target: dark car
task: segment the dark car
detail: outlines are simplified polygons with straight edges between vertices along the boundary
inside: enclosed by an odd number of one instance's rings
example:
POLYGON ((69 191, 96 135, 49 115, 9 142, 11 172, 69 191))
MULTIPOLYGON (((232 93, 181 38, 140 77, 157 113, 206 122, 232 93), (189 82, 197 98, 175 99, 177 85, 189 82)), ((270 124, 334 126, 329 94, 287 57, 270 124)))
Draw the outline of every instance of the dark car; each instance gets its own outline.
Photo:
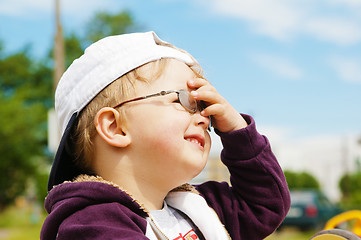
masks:
POLYGON ((322 192, 314 190, 295 190, 291 192, 291 207, 286 217, 281 226, 294 226, 300 228, 301 230, 316 229, 321 229, 328 220, 334 216, 340 213, 341 211, 336 205, 332 204, 322 192))

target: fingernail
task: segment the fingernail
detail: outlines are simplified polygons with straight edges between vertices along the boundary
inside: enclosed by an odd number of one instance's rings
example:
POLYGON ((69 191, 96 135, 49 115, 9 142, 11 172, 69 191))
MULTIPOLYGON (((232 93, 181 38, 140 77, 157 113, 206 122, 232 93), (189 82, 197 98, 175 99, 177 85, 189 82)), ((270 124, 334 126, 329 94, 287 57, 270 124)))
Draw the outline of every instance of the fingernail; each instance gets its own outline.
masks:
POLYGON ((197 97, 198 96, 198 92, 194 91, 191 91, 191 95, 194 97, 197 97))

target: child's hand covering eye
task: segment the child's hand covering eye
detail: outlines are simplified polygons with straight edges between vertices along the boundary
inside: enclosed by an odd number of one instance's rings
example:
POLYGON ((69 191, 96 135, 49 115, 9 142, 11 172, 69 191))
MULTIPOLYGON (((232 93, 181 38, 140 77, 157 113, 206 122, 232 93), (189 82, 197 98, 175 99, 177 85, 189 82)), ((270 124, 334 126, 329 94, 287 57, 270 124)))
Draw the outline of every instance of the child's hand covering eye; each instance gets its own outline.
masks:
POLYGON ((196 100, 205 102, 207 106, 200 114, 206 117, 211 116, 212 118, 212 126, 222 132, 229 132, 233 131, 238 130, 247 126, 246 122, 240 114, 228 103, 206 79, 199 78, 195 78, 188 81, 188 85, 191 90, 191 94, 196 100))

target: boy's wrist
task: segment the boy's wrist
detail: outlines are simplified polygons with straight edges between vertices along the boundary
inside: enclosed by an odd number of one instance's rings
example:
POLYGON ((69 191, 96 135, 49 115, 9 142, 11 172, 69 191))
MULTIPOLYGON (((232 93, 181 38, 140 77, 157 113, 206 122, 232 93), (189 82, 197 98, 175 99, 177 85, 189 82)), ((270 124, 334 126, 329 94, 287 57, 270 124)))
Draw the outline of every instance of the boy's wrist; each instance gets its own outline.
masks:
MULTIPOLYGON (((247 127, 249 123, 246 121, 242 115, 243 114, 238 114, 237 118, 234 118, 234 123, 235 121, 234 125, 233 129, 227 132, 232 132, 243 129, 247 127)), ((250 121, 251 123, 251 120, 250 121)))
POLYGON ((247 127, 249 123, 245 119, 242 114, 238 113, 234 108, 233 110, 227 117, 222 119, 223 118, 214 119, 212 116, 212 123, 211 123, 215 130, 219 131, 217 132, 227 133, 239 130, 247 127))
POLYGON ((241 114, 243 118, 248 125, 244 128, 230 132, 221 132, 215 128, 216 135, 220 136, 222 142, 223 148, 223 154, 225 154, 231 159, 235 158, 240 159, 249 159, 254 157, 260 153, 267 143, 267 141, 264 136, 263 136, 257 131, 254 120, 251 116, 245 114, 241 114))
POLYGON ((233 127, 226 129, 227 130, 217 128, 217 126, 214 126, 214 129, 218 135, 225 134, 237 131, 245 128, 250 124, 252 123, 253 119, 251 116, 244 114, 242 114, 238 113, 236 117, 232 118, 234 123, 232 125, 233 127))

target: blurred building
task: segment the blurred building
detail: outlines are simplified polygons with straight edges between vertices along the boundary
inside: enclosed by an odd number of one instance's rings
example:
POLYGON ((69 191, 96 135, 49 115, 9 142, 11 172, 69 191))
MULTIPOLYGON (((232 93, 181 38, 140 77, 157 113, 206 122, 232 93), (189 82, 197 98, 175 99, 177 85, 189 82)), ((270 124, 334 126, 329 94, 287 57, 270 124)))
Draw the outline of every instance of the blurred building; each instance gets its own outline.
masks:
POLYGON ((229 183, 229 177, 230 175, 228 170, 223 164, 218 156, 214 155, 209 158, 206 166, 204 170, 195 178, 192 181, 193 184, 198 184, 203 182, 212 180, 214 181, 218 181, 220 182, 225 181, 229 183))
POLYGON ((334 136, 309 138, 291 142, 278 142, 274 144, 274 151, 281 165, 284 170, 299 171, 305 171, 310 173, 317 178, 320 183, 322 189, 329 198, 334 201, 338 201, 341 196, 338 184, 342 176, 347 173, 351 173, 356 171, 360 171, 361 147, 361 139, 360 135, 350 135, 345 137, 338 137, 334 136))

